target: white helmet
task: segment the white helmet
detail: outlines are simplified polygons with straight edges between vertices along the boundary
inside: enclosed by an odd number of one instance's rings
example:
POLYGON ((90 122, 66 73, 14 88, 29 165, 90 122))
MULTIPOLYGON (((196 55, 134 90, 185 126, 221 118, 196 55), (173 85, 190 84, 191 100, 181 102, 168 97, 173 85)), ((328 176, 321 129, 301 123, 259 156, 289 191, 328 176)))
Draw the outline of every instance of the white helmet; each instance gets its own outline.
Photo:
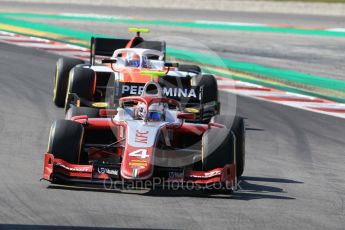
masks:
POLYGON ((149 106, 148 113, 148 120, 151 121, 162 121, 164 118, 164 110, 163 106, 158 103, 154 103, 149 106))
POLYGON ((137 53, 133 52, 129 52, 127 55, 126 60, 128 66, 136 67, 140 67, 140 57, 137 53))
POLYGON ((135 119, 144 120, 146 116, 146 107, 144 103, 141 103, 139 102, 135 110, 135 119))

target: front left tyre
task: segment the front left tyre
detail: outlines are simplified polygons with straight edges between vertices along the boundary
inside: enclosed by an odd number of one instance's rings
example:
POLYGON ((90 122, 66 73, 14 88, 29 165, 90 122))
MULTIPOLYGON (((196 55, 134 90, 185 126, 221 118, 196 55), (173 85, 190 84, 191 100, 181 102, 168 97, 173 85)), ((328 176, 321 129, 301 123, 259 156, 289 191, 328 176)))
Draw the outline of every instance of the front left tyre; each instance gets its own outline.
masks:
POLYGON ((245 122, 243 117, 238 116, 218 115, 213 118, 213 122, 215 122, 223 125, 233 132, 236 138, 236 165, 237 175, 239 178, 243 174, 245 166, 245 122))
POLYGON ((204 133, 202 139, 202 168, 204 171, 208 171, 212 170, 216 168, 223 168, 226 164, 230 164, 235 163, 235 151, 236 147, 235 138, 231 130, 224 128, 211 128, 204 133))

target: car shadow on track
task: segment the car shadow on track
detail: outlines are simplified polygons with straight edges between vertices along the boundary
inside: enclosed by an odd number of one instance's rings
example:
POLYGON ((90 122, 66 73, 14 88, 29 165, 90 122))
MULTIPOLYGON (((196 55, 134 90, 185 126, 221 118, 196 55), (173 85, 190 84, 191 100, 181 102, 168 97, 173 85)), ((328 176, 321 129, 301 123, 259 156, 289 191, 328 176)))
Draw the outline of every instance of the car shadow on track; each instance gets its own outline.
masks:
POLYGON ((246 127, 245 130, 248 131, 265 131, 265 130, 260 128, 256 128, 246 127))
POLYGON ((268 183, 290 183, 303 184, 303 182, 287 179, 278 178, 256 177, 242 176, 238 182, 238 190, 232 193, 221 191, 170 191, 152 190, 147 193, 142 195, 149 196, 175 196, 196 197, 200 197, 228 199, 243 200, 266 199, 291 200, 295 200, 295 198, 287 195, 287 192, 281 188, 270 185, 265 185, 268 183), (264 182, 260 184, 254 182, 264 182))
MULTIPOLYGON (((132 228, 127 228, 101 227, 96 227, 76 226, 72 226, 44 225, 37 225, 17 224, 0 224, 0 229, 3 230, 7 229, 16 230, 65 230, 69 229, 88 230, 105 230, 128 229, 134 229, 132 228)), ((135 228, 140 230, 142 228, 135 228)))
POLYGON ((238 189, 234 192, 226 191, 222 190, 218 191, 208 190, 198 190, 176 189, 164 189, 160 188, 152 189, 136 189, 130 190, 126 189, 122 190, 116 189, 106 189, 98 187, 80 187, 72 186, 50 185, 46 188, 51 189, 56 189, 76 191, 96 192, 115 193, 120 193, 156 197, 184 197, 207 198, 227 199, 244 200, 269 199, 288 200, 294 200, 295 198, 287 195, 289 194, 280 187, 270 185, 266 185, 269 183, 298 184, 303 184, 303 182, 287 179, 278 178, 258 177, 242 176, 238 182, 238 189))
POLYGON ((288 193, 282 189, 282 188, 266 184, 271 183, 280 183, 287 184, 285 183, 291 184, 289 183, 296 184, 303 184, 303 182, 287 179, 280 178, 258 177, 242 176, 238 183, 238 191, 233 194, 232 198, 235 199, 242 200, 265 199, 273 199, 290 200, 294 200, 295 198, 290 196, 284 195, 288 193))

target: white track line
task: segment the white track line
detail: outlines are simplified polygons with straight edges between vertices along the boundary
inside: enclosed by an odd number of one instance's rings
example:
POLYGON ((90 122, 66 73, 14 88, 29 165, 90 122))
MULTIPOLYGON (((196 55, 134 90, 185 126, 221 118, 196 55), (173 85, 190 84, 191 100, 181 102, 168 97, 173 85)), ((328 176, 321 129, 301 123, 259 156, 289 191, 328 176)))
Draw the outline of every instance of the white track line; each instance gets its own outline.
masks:
POLYGON ((345 28, 328 28, 330 29, 326 29, 326 31, 339 32, 345 32, 345 28))

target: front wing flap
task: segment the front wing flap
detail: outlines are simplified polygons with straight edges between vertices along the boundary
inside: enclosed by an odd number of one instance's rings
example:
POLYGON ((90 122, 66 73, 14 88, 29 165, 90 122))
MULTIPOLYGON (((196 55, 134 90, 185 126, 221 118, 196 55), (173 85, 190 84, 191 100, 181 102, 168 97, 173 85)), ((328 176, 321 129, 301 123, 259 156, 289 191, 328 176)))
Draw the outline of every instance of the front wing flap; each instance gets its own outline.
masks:
MULTIPOLYGON (((72 164, 57 158, 48 152, 44 156, 44 166, 43 179, 54 183, 57 181, 65 183, 99 184, 103 185, 116 182, 118 184, 124 184, 132 182, 134 180, 127 180, 121 177, 120 169, 122 165, 118 164, 111 165, 101 164, 86 165, 72 164)), ((156 186, 167 184, 178 184, 182 186, 187 185, 196 185, 202 187, 207 187, 216 183, 232 187, 233 189, 236 185, 236 164, 227 164, 222 168, 218 168, 208 171, 193 171, 191 170, 187 171, 179 169, 168 169, 164 169, 165 173, 158 171, 161 169, 156 168, 155 176, 145 181, 152 181, 151 185, 156 182, 156 186)))

